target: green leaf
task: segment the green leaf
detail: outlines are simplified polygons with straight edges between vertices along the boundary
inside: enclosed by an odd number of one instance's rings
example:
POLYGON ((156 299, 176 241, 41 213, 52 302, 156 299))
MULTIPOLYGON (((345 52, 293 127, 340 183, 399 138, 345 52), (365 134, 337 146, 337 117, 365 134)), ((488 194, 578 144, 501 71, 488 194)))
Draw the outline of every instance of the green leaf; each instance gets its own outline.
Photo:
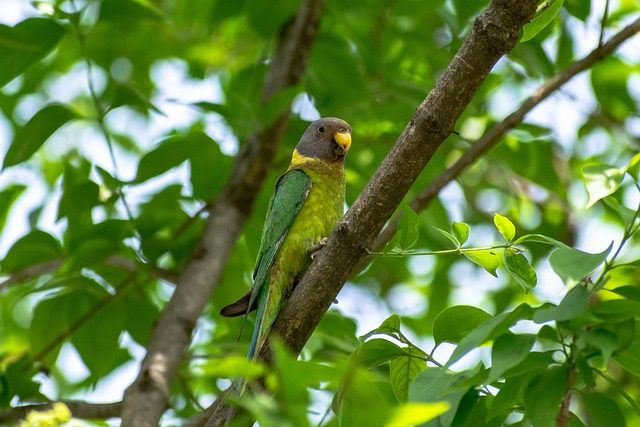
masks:
POLYGON ((629 81, 629 77, 636 73, 636 66, 628 63, 617 57, 614 56, 605 61, 595 64, 590 70, 591 83, 595 95, 601 109, 612 120, 618 122, 623 122, 636 108, 635 97, 630 94, 628 89, 629 81))
POLYGON ((461 401, 467 390, 466 388, 456 386, 462 383, 473 375, 470 371, 465 371, 457 373, 444 368, 437 368, 428 368, 420 373, 413 382, 410 387, 409 396, 410 401, 415 402, 425 402, 432 403, 446 401, 449 405, 449 410, 438 418, 424 425, 426 426, 447 426, 451 425, 461 401))
POLYGON ((160 21, 165 19, 162 13, 150 2, 146 0, 103 0, 100 6, 99 21, 136 21, 143 20, 160 21))
POLYGON ((385 339, 371 339, 363 344, 358 351, 358 358, 364 367, 374 367, 389 362, 392 358, 402 356, 409 356, 410 354, 407 350, 385 339))
POLYGON ((86 211, 90 210, 94 207, 100 205, 99 194, 100 188, 94 181, 85 181, 77 184, 73 184, 68 188, 66 188, 61 196, 58 208, 58 212, 57 219, 73 217, 86 211))
POLYGON ((188 135, 171 137, 163 141, 155 148, 143 156, 140 161, 134 183, 141 183, 161 175, 188 160, 191 167, 191 181, 193 188, 193 193, 196 198, 207 201, 212 200, 225 183, 232 164, 232 158, 223 154, 220 150, 219 145, 203 132, 193 132, 188 135))
POLYGON ((593 427, 602 427, 625 426, 627 425, 623 412, 615 401, 604 395, 584 392, 580 392, 581 396, 590 419, 592 423, 593 427))
POLYGON ((433 329, 433 336, 436 346, 443 342, 459 343, 465 336, 485 322, 492 318, 490 314, 476 307, 464 305, 458 305, 447 308, 438 314, 434 322, 433 329))
POLYGON ((18 198, 27 187, 20 185, 11 185, 6 188, 0 192, 0 232, 2 231, 6 222, 7 217, 11 207, 18 198))
POLYGON ((393 409, 390 417, 384 425, 386 427, 411 427, 431 420, 446 412, 449 408, 449 403, 447 402, 424 403, 418 402, 408 402, 393 409))
POLYGON ((52 19, 38 18, 29 18, 12 27, 0 24, 0 58, 2 58, 2 65, 0 69, 0 87, 2 87, 13 79, 26 71, 30 67, 40 60, 56 46, 64 34, 64 28, 52 19))
POLYGON ((175 136, 162 141, 156 148, 145 154, 140 160, 136 176, 134 180, 135 183, 141 183, 160 175, 188 160, 193 154, 194 148, 189 137, 175 136))
POLYGON ((603 263, 613 246, 613 241, 609 247, 600 253, 592 254, 588 253, 572 248, 560 248, 551 253, 549 257, 549 261, 553 269, 563 280, 569 287, 587 277, 598 267, 603 263))
POLYGON ((501 415, 507 411, 519 401, 520 401, 528 383, 529 375, 520 375, 515 377, 509 378, 500 386, 500 390, 494 399, 489 409, 488 413, 487 420, 491 420, 501 415))
POLYGON ((615 354, 613 358, 621 367, 630 373, 636 376, 640 376, 640 342, 636 339, 625 351, 619 354, 615 354))
POLYGON ((622 183, 627 168, 618 168, 611 166, 601 165, 593 165, 583 168, 582 173, 588 195, 588 200, 585 208, 590 208, 598 201, 616 192, 622 183))
POLYGON ((11 144, 3 162, 3 169, 23 162, 29 159, 46 141, 56 130, 69 121, 77 117, 75 113, 62 104, 51 104, 38 111, 22 128, 18 130, 11 144))
POLYGON ((535 287, 537 283, 537 276, 535 271, 525 256, 521 253, 516 251, 512 248, 506 248, 504 254, 504 263, 506 268, 509 273, 524 290, 525 294, 535 287))
POLYGON ((459 240, 450 233, 446 231, 434 226, 433 228, 439 232, 449 240, 457 247, 461 246, 459 240))
POLYGON ((382 324, 377 328, 369 332, 360 338, 361 341, 363 341, 374 335, 378 334, 382 334, 397 338, 401 325, 401 318, 396 314, 391 315, 391 316, 384 320, 382 324))
POLYGON ((333 310, 329 310, 323 317, 311 338, 318 338, 329 346, 337 349, 347 354, 351 354, 357 349, 360 344, 355 334, 357 326, 353 320, 333 310))
POLYGON ((539 7, 533 19, 523 27, 523 34, 520 40, 521 43, 527 42, 533 38, 548 25, 549 25, 558 14, 563 5, 564 0, 548 0, 539 7))
POLYGON ((606 289, 627 299, 640 303, 640 290, 637 286, 629 285, 624 286, 620 286, 616 288, 612 289, 606 289))
POLYGON ((487 249, 482 250, 464 251, 463 254, 466 258, 478 265, 482 267, 488 272, 497 278, 497 269, 501 264, 499 255, 493 250, 487 249))
POLYGON ((613 299, 607 300, 601 302, 590 310, 591 313, 602 319, 612 323, 615 322, 620 322, 636 316, 640 313, 640 303, 631 300, 619 299, 613 299))
POLYGON ((285 0, 273 3, 256 0, 245 0, 245 12, 252 27, 259 33, 264 36, 272 36, 290 19, 294 16, 299 3, 293 0, 285 0))
POLYGON ((579 335, 580 339, 595 348, 599 350, 602 355, 603 361, 603 366, 606 367, 611 356, 618 348, 620 344, 620 341, 617 335, 609 331, 602 329, 596 329, 594 330, 580 331, 579 335))
POLYGON ((508 242, 512 241, 514 239, 516 230, 514 224, 507 218, 495 212, 494 217, 494 223, 496 227, 505 240, 508 242))
POLYGON ((559 322, 585 318, 587 315, 587 310, 589 294, 585 286, 577 285, 569 291, 557 307, 540 309, 533 315, 533 320, 538 323, 544 323, 553 320, 559 322))
POLYGON ((566 366, 553 366, 534 377, 525 391, 523 401, 527 415, 534 426, 548 426, 555 425, 561 402, 566 392, 567 384, 566 366))
POLYGON ((508 312, 502 313, 488 320, 477 327, 462 339, 445 365, 450 366, 471 350, 501 335, 505 332, 515 323, 520 320, 530 319, 534 312, 528 304, 521 304, 512 311, 508 312))
POLYGON ((451 228, 454 236, 459 243, 460 246, 464 244, 468 239, 470 231, 470 227, 466 223, 460 222, 453 222, 451 228))
POLYGON ((398 224, 397 233, 398 236, 397 245, 401 250, 405 250, 411 248, 417 240, 419 236, 418 226, 419 220, 417 213, 408 206, 403 209, 403 213, 398 224))
POLYGON ((40 230, 35 230, 21 238, 10 248, 6 256, 1 262, 2 273, 14 273, 24 269, 27 267, 39 264, 48 261, 62 259, 63 253, 59 243, 52 235, 40 230))
POLYGON ((493 345, 491 358, 492 364, 487 383, 491 383, 498 379, 506 371, 524 361, 531 351, 535 342, 535 336, 531 335, 516 335, 509 332, 498 337, 493 345))
POLYGON ((558 248, 570 248, 569 246, 562 242, 547 236, 539 234, 530 234, 519 237, 513 244, 532 243, 541 243, 550 245, 554 246, 558 248))
POLYGON ((413 348, 409 348, 409 354, 405 356, 394 357, 390 361, 390 380, 395 395, 399 402, 403 403, 407 402, 409 390, 411 384, 419 373, 426 369, 427 365, 423 355, 413 348))
MULTIPOLYGON (((356 370, 350 377, 349 387, 343 388, 341 393, 337 394, 334 400, 334 411, 338 415, 343 426, 374 426, 389 418, 390 409, 387 397, 383 395, 378 382, 374 380, 373 376, 367 372, 356 370), (368 408, 368 410, 363 410, 363 408, 368 408)), ((274 427, 282 425, 282 423, 273 424, 274 427)))
POLYGON ((241 376, 247 380, 258 378, 265 373, 265 366, 248 360, 245 356, 228 356, 207 361, 199 365, 198 368, 201 369, 203 374, 208 377, 233 379, 241 376))

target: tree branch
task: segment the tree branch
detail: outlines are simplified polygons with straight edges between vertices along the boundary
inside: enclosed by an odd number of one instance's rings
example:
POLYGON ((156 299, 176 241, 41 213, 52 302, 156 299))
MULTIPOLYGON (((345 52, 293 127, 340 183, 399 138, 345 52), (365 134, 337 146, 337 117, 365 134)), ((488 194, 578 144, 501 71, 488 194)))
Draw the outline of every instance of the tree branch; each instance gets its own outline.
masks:
MULTIPOLYGON (((431 92, 419 107, 389 153, 352 207, 335 228, 326 245, 293 292, 289 300, 276 320, 270 332, 278 335, 294 352, 299 353, 324 314, 330 306, 354 268, 364 257, 387 220, 391 216, 435 151, 452 131, 456 122, 496 62, 517 44, 519 31, 523 25, 531 19, 536 9, 535 3, 527 0, 493 0, 482 15, 478 17, 471 32, 431 92)), ((221 406, 207 426, 221 426, 230 408, 221 406)), ((265 345, 258 351, 258 360, 270 361, 270 347, 265 345)))
MULTIPOLYGON (((269 126, 253 133, 237 157, 228 184, 213 205, 203 234, 192 258, 178 278, 178 286, 155 327, 137 378, 125 393, 122 411, 122 427, 155 427, 168 405, 171 385, 196 323, 220 278, 228 257, 251 210, 271 164, 288 123, 289 107, 269 126)), ((299 83, 306 67, 310 49, 317 32, 323 0, 307 0, 302 3, 294 20, 288 25, 283 33, 264 84, 262 99, 265 102, 282 89, 299 83)))
MULTIPOLYGON (((119 417, 121 408, 121 402, 107 403, 91 403, 80 401, 62 401, 72 413, 73 417, 85 419, 106 419, 119 417)), ((20 406, 4 411, 0 411, 0 424, 18 420, 25 418, 28 413, 32 411, 43 411, 51 409, 56 402, 41 403, 20 406)))
MULTIPOLYGON (((562 72, 556 75, 536 90, 533 95, 526 99, 520 107, 495 126, 458 159, 456 163, 442 173, 411 201, 410 206, 416 212, 426 209, 443 188, 454 180, 469 166, 479 159, 483 154, 496 145, 507 132, 521 123, 528 113, 574 77, 610 55, 624 42, 640 31, 640 18, 618 33, 607 42, 597 47, 585 57, 574 63, 562 72)), ((396 231, 400 216, 396 216, 376 239, 373 250, 377 251, 390 241, 396 231)))

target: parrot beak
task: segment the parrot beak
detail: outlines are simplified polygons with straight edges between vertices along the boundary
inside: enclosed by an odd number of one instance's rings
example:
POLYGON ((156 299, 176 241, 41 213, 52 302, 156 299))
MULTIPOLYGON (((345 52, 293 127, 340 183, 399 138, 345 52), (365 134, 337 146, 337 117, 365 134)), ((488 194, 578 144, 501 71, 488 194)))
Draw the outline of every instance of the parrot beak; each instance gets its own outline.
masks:
POLYGON ((351 138, 351 134, 347 132, 338 132, 334 134, 334 141, 338 144, 339 152, 340 150, 342 155, 346 154, 349 150, 351 145, 352 140, 351 138))

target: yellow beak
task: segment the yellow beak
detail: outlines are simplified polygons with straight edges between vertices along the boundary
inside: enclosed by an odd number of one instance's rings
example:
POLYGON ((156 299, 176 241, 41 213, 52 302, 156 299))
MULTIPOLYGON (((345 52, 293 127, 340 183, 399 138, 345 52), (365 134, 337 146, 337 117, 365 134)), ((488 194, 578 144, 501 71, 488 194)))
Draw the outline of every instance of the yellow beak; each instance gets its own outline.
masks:
POLYGON ((351 144, 352 141, 351 134, 347 132, 338 132, 334 134, 334 139, 336 142, 342 149, 345 154, 349 151, 351 144))

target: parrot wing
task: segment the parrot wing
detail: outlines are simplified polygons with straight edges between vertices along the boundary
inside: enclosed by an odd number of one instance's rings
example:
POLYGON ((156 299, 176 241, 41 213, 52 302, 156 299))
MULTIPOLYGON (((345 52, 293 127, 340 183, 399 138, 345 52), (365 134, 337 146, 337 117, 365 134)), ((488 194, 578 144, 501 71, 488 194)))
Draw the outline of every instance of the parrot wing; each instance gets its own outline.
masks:
POLYGON ((245 315, 257 308, 257 298, 268 277, 269 272, 275 260, 284 239, 291 225, 301 208, 309 193, 311 186, 311 179, 306 173, 300 170, 290 170, 280 177, 276 185, 275 191, 268 208, 259 251, 253 275, 254 285, 251 290, 238 300, 222 309, 221 314, 226 317, 245 315))

